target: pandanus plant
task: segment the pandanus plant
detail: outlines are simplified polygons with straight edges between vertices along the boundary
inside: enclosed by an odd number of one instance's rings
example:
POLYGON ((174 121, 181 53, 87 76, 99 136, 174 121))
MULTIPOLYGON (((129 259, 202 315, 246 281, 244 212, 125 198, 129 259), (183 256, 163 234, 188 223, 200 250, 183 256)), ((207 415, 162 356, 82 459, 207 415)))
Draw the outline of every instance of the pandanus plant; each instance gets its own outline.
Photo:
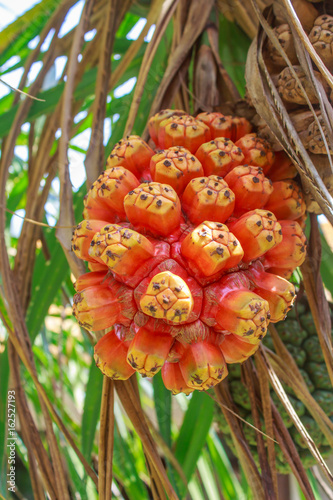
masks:
MULTIPOLYGON (((307 378, 297 367, 299 339, 284 346, 281 341, 283 320, 297 293, 305 286, 325 364, 333 380, 328 308, 320 276, 320 236, 315 216, 306 222, 304 198, 309 211, 323 212, 332 223, 330 151, 332 147, 330 113, 331 28, 327 2, 291 1, 309 38, 305 37, 288 0, 279 0, 261 16, 261 9, 271 1, 252 2, 108 1, 43 0, 0 35, 2 80, 14 69, 23 69, 18 93, 1 97, 0 230, 0 314, 10 340, 0 338, 1 411, 6 410, 5 393, 15 388, 18 420, 17 491, 21 496, 67 500, 71 497, 110 499, 112 494, 125 498, 172 498, 209 497, 212 491, 229 499, 250 496, 250 488, 259 500, 288 497, 279 492, 276 463, 287 462, 307 499, 313 499, 312 487, 302 465, 303 454, 294 444, 306 445, 327 477, 332 480, 320 452, 333 444, 333 424, 325 413, 323 397, 317 399, 307 378), (242 486, 233 473, 211 425, 214 400, 220 404, 238 458, 247 480, 242 486), (251 420, 234 404, 240 391, 253 417, 252 435, 239 419, 251 420), (188 408, 180 431, 170 416, 178 402, 188 408), (4 209, 26 209, 21 234, 10 215, 4 209), (83 153, 87 188, 74 170, 75 156, 83 153), (245 94, 244 63, 251 38, 254 42, 248 57, 247 103, 238 99, 245 94), (84 7, 75 28, 62 35, 75 9, 84 7), (139 15, 148 21, 136 41, 131 38, 139 15), (304 425, 292 409, 302 405, 308 410, 304 425), (136 76, 135 88, 122 96, 122 84, 136 76), (321 433, 319 450, 310 435, 319 436, 308 415, 316 421, 321 433), (49 206, 58 220, 55 228, 44 228, 50 220, 49 206), (26 146, 27 161, 21 159, 15 146, 26 146), (68 316, 71 303, 82 328, 68 316), (305 224, 312 229, 307 247, 304 236, 305 224), (275 405, 269 383, 284 406, 275 405), (158 425, 150 420, 152 407, 156 410, 158 425), (72 277, 76 280, 76 294, 72 300, 72 277), (202 474, 202 462, 214 475, 202 474), (150 43, 145 36, 156 26, 150 43), (272 340, 265 343, 267 326, 272 340), (154 378, 142 380, 135 372, 154 378), (258 18, 266 30, 258 31, 258 18), (290 388, 298 398, 288 398, 290 388), (90 140, 79 134, 90 131, 90 140), (58 63, 66 61, 61 73, 58 63)), ((7 461, 0 458, 0 495, 6 496, 7 461)), ((6 418, 0 418, 0 451, 6 450, 6 418)), ((332 290, 328 260, 322 260, 325 283, 332 290)), ((311 369, 323 373, 324 364, 311 357, 311 369)))

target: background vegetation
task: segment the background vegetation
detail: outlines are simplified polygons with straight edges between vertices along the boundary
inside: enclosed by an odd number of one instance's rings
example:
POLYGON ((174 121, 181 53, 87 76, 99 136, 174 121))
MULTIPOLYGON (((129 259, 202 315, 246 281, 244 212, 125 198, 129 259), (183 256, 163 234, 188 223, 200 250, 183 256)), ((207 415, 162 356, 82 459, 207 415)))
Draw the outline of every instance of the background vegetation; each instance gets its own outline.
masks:
MULTIPOLYGON (((260 471, 244 450, 240 452, 242 468, 230 461, 220 439, 221 435, 213 421, 214 399, 228 406, 227 396, 223 393, 173 397, 164 387, 160 376, 121 383, 103 379, 92 358, 94 338, 78 326, 71 314, 74 279, 85 270, 69 251, 72 229, 81 219, 84 194, 101 171, 112 146, 129 132, 145 136, 148 116, 162 108, 174 105, 193 112, 202 106, 198 93, 198 85, 209 70, 198 70, 198 49, 201 43, 209 44, 215 59, 217 87, 223 99, 229 100, 245 94, 244 68, 247 54, 257 23, 254 12, 243 12, 239 24, 234 23, 235 11, 225 2, 176 1, 86 0, 43 0, 3 30, 0 36, 0 63, 2 80, 18 70, 21 76, 18 86, 22 93, 11 90, 0 99, 0 136, 2 145, 0 171, 0 382, 0 497, 9 498, 7 479, 7 390, 15 390, 17 421, 16 498, 86 499, 111 498, 111 479, 113 498, 136 500, 140 499, 186 498, 195 500, 236 499, 261 498, 266 498, 260 471)), ((301 471, 298 480, 306 498, 320 498, 322 493, 315 479, 301 471)), ((333 277, 330 248, 324 238, 322 267, 326 287, 333 292, 333 277)), ((321 414, 317 417, 332 443, 333 424, 321 414)), ((282 355, 275 362, 275 371, 280 372, 282 355)), ((229 412, 231 423, 238 420, 229 412)), ((322 469, 327 471, 319 456, 322 469)), ((296 456, 291 459, 299 466, 296 456)))

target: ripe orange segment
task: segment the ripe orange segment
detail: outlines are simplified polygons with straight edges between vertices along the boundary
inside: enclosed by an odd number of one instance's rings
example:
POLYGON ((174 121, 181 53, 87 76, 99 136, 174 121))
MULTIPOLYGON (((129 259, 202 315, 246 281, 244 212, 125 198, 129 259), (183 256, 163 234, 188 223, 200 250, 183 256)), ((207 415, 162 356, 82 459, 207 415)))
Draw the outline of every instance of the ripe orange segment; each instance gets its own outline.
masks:
POLYGON ((290 268, 286 269, 277 267, 271 267, 266 271, 268 272, 281 277, 287 280, 289 280, 291 277, 295 269, 290 268))
POLYGON ((216 317, 218 326, 244 338, 250 343, 255 343, 266 334, 268 324, 267 315, 269 312, 269 303, 253 292, 247 291, 231 291, 220 304, 220 308, 216 317))
POLYGON ((256 343, 266 334, 268 323, 269 315, 269 306, 268 302, 250 290, 250 282, 244 273, 240 272, 236 272, 225 276, 216 283, 205 288, 204 293, 204 300, 201 318, 207 325, 213 327, 218 330, 230 332, 243 338, 250 343, 256 343))
POLYGON ((243 163, 244 159, 244 156, 240 148, 236 146, 230 139, 223 137, 218 138, 201 145, 196 153, 196 156, 203 166, 205 175, 207 176, 212 175, 217 175, 223 177, 235 167, 243 163))
POLYGON ((210 129, 212 138, 214 139, 218 137, 222 138, 220 137, 232 139, 233 135, 233 121, 231 116, 226 116, 221 113, 217 112, 204 112, 197 115, 197 119, 203 121, 210 129))
POLYGON ((269 170, 273 163, 275 157, 274 153, 269 144, 266 140, 259 137, 253 133, 244 136, 235 143, 242 151, 245 157, 244 163, 254 166, 262 167, 265 174, 269 170))
POLYGON ((295 166, 288 156, 284 151, 276 151, 275 154, 275 159, 273 164, 269 170, 268 173, 269 178, 274 182, 282 180, 290 179, 294 178, 297 174, 297 170, 295 166))
POLYGON ((189 345, 179 363, 180 369, 187 386, 191 387, 198 390, 207 390, 217 384, 227 376, 228 372, 225 360, 219 346, 207 341, 205 342, 200 341, 189 345))
POLYGON ((146 314, 155 318, 161 319, 165 319, 175 324, 187 321, 192 311, 194 303, 191 292, 184 280, 178 276, 168 271, 164 271, 154 276, 151 280, 144 295, 140 298, 140 309, 146 314))
POLYGON ((73 304, 73 314, 81 325, 86 328, 93 331, 101 330, 113 326, 116 322, 128 327, 130 322, 134 316, 136 309, 132 290, 119 284, 115 280, 109 279, 105 283, 97 285, 91 286, 74 295, 73 304))
POLYGON ((232 140, 235 142, 245 135, 250 133, 252 130, 252 126, 250 122, 245 118, 243 117, 233 116, 232 119, 233 131, 232 136, 232 140))
POLYGON ((127 357, 128 363, 137 371, 145 376, 154 376, 162 367, 167 358, 169 352, 174 341, 174 338, 168 333, 145 326, 138 328, 128 350, 127 357))
POLYGON ((112 379, 119 380, 127 380, 136 371, 127 363, 127 351, 131 341, 126 339, 120 332, 123 327, 116 326, 115 328, 103 336, 97 343, 94 349, 94 358, 97 366, 102 372, 105 375, 112 379))
POLYGON ((88 261, 88 269, 93 272, 98 272, 102 271, 106 272, 107 270, 107 266, 100 262, 92 262, 88 261))
POLYGON ((184 257, 195 265, 204 276, 210 276, 222 270, 226 270, 236 266, 241 260, 244 254, 242 247, 235 237, 224 224, 206 221, 197 227, 190 233, 186 237, 183 241, 181 247, 181 252, 184 257))
POLYGON ((265 177, 261 168, 246 165, 235 168, 225 176, 225 180, 236 196, 235 207, 235 215, 239 216, 250 210, 264 207, 273 191, 272 183, 269 179, 265 177))
POLYGON ((103 271, 89 272, 79 276, 74 285, 76 291, 78 292, 83 290, 88 287, 93 286, 99 285, 106 282, 108 278, 107 273, 105 270, 103 271))
POLYGON ((139 182, 135 176, 128 170, 123 167, 114 167, 103 172, 94 183, 88 193, 85 202, 84 217, 88 219, 92 218, 95 219, 97 214, 95 212, 97 209, 106 214, 106 220, 108 221, 113 217, 112 222, 126 219, 123 203, 127 193, 138 186, 139 182))
POLYGON ((112 151, 107 160, 107 166, 110 168, 118 166, 122 166, 140 179, 149 177, 149 167, 150 159, 154 154, 153 150, 149 147, 147 143, 138 136, 132 135, 119 141, 112 151))
POLYGON ((188 150, 180 146, 176 146, 157 153, 151 158, 150 169, 153 180, 160 183, 165 183, 173 187, 178 194, 181 194, 190 180, 196 177, 203 175, 203 169, 201 164, 197 158, 188 150))
MULTIPOLYGON (((84 219, 89 220, 104 220, 109 223, 119 222, 120 220, 119 216, 104 203, 103 200, 97 199, 93 199, 90 195, 89 191, 84 198, 84 204, 83 215, 84 219)), ((92 188, 95 186, 93 184, 92 188)))
POLYGON ((269 250, 280 243, 282 240, 282 233, 280 225, 273 213, 265 210, 257 209, 246 213, 238 219, 228 224, 229 229, 237 238, 240 242, 244 251, 244 255, 243 259, 246 263, 263 255, 269 250))
POLYGON ((289 180, 285 180, 283 181, 278 181, 273 183, 273 192, 270 196, 265 206, 266 210, 272 210, 278 219, 287 220, 295 220, 303 216, 306 210, 306 206, 300 186, 295 181, 289 180))
POLYGON ((273 323, 283 320, 290 309, 296 297, 294 285, 281 277, 265 272, 261 263, 259 262, 249 268, 247 275, 252 283, 252 290, 267 301, 269 305, 270 315, 270 321, 273 323))
POLYGON ((306 255, 306 237, 298 223, 295 221, 278 221, 280 222, 283 239, 281 243, 267 252, 265 255, 264 264, 266 268, 275 268, 286 269, 289 273, 304 262, 306 255))
POLYGON ((91 242, 96 233, 100 231, 104 226, 108 224, 106 221, 94 220, 84 220, 75 228, 71 242, 72 242, 72 250, 76 256, 83 260, 95 262, 95 260, 90 256, 88 252, 90 247, 91 242))
POLYGON ((180 367, 179 362, 165 362, 162 368, 162 377, 165 387, 172 392, 173 396, 180 393, 184 393, 187 395, 191 394, 195 388, 187 386, 181 371, 180 367))
POLYGON ((179 227, 180 222, 181 208, 179 199, 177 194, 171 186, 154 182, 142 184, 134 190, 128 193, 124 201, 124 206, 126 214, 129 220, 134 226, 143 227, 155 234, 160 235, 167 236, 179 227))
POLYGON ((220 346, 222 352, 227 363, 241 363, 243 362, 256 352, 260 344, 260 339, 257 343, 253 344, 246 342, 238 336, 233 334, 225 334, 224 338, 220 346))
POLYGON ((191 153, 195 153, 201 144, 210 140, 211 138, 210 128, 203 122, 185 114, 181 116, 172 116, 160 122, 158 134, 158 146, 164 149, 174 146, 183 146, 188 149, 191 153))
POLYGON ((182 199, 182 207, 192 223, 199 224, 205 220, 209 220, 223 223, 228 219, 234 210, 235 200, 235 196, 225 181, 221 177, 212 175, 213 176, 197 178, 190 181, 185 190, 182 199))
POLYGON ((173 116, 181 116, 186 114, 186 112, 182 110, 178 110, 164 109, 157 113, 149 119, 148 126, 149 133, 152 139, 155 143, 157 146, 158 144, 158 134, 160 123, 164 120, 173 116))
POLYGON ((131 229, 122 227, 117 225, 106 225, 102 230, 93 237, 89 251, 89 255, 93 258, 106 264, 110 270, 119 275, 131 275, 146 261, 154 256, 154 245, 144 236, 131 229))

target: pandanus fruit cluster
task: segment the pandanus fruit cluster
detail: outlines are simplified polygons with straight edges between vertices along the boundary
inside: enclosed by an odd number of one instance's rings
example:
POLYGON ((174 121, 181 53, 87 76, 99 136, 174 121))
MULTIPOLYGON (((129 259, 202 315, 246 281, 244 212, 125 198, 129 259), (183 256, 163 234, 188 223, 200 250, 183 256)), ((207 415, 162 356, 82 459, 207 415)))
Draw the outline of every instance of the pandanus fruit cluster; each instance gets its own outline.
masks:
POLYGON ((287 281, 294 269, 304 261, 306 248, 302 227, 305 215, 305 206, 300 188, 294 180, 295 171, 286 156, 275 156, 268 143, 251 132, 251 124, 244 118, 224 116, 220 113, 203 113, 194 118, 181 111, 163 110, 148 121, 151 140, 156 146, 155 151, 138 136, 125 137, 115 146, 107 160, 107 168, 93 184, 84 201, 84 219, 73 232, 72 249, 78 257, 87 261, 89 272, 79 277, 75 285, 74 314, 81 325, 91 331, 109 330, 95 345, 95 360, 102 372, 111 378, 125 380, 135 372, 151 377, 161 370, 165 386, 174 393, 206 390, 221 381, 228 374, 227 363, 242 363, 256 351, 267 330, 268 323, 283 320, 295 297, 294 286, 287 281))

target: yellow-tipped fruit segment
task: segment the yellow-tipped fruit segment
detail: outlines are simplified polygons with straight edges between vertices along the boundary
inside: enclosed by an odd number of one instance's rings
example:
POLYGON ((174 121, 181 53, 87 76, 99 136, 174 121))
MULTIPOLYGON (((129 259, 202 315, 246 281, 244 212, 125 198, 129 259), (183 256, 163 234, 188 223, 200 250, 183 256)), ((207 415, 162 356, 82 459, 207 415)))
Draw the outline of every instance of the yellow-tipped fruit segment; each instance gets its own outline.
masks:
MULTIPOLYGON (((124 139, 120 140, 111 152, 107 160, 107 166, 110 168, 120 166, 124 167, 126 169, 139 179, 144 178, 149 178, 149 166, 151 157, 154 155, 154 151, 150 148, 146 142, 142 140, 140 136, 131 135, 124 139)), ((130 188, 128 191, 134 188, 130 188)))
POLYGON ((261 263, 258 262, 249 268, 247 275, 252 284, 253 292, 257 294, 268 302, 270 314, 270 320, 273 324, 284 319, 287 313, 291 308, 296 297, 294 285, 282 277, 269 273, 265 272, 261 263))
MULTIPOLYGON (((84 219, 89 220, 103 220, 108 223, 114 223, 120 221, 120 217, 103 202, 104 201, 99 199, 95 199, 90 196, 90 192, 88 192, 83 201, 84 205, 83 214, 84 219)), ((95 188, 93 184, 91 189, 95 188)))
POLYGON ((202 165, 206 176, 215 175, 223 177, 235 167, 243 163, 244 161, 244 156, 240 148, 236 146, 230 139, 224 137, 220 137, 201 145, 196 153, 196 156, 202 165))
POLYGON ((219 138, 228 138, 232 140, 233 136, 233 129, 234 129, 232 116, 226 116, 221 113, 217 112, 203 112, 197 115, 197 120, 204 122, 210 129, 212 139, 219 138))
POLYGON ((154 182, 142 184, 134 190, 129 192, 124 201, 124 206, 126 214, 130 222, 137 228, 141 227, 157 235, 168 236, 179 227, 181 214, 181 205, 177 194, 171 186, 154 182))
POLYGON ((273 182, 273 192, 270 196, 265 206, 266 209, 272 211, 279 220, 295 220, 303 216, 306 211, 306 206, 300 186, 294 180, 286 180, 282 181, 273 182))
POLYGON ((234 144, 239 147, 244 155, 244 163, 254 166, 262 167, 265 174, 268 171, 274 162, 275 155, 269 144, 266 140, 259 137, 254 133, 243 136, 243 137, 234 144))
POLYGON ((174 115, 160 122, 158 133, 158 146, 165 149, 175 146, 182 146, 188 149, 191 153, 195 153, 200 146, 211 139, 211 135, 209 127, 203 122, 185 114, 181 116, 176 116, 174 115))
POLYGON ((200 177, 192 180, 187 186, 183 194, 182 201, 182 207, 188 217, 193 224, 199 224, 206 220, 209 220, 223 223, 230 217, 233 212, 235 203, 235 195, 228 185, 221 177, 212 175, 208 177, 200 177))
POLYGON ((187 386, 183 376, 178 362, 173 363, 168 361, 164 363, 161 373, 163 381, 166 388, 171 391, 174 396, 180 393, 183 393, 187 395, 191 394, 195 389, 192 387, 187 386))
POLYGON ((94 262, 88 261, 88 267, 89 271, 95 272, 99 272, 101 271, 106 272, 107 270, 107 266, 100 262, 94 262))
POLYGON ((104 335, 96 344, 94 350, 94 357, 97 367, 101 370, 103 374, 112 379, 117 380, 127 380, 136 371, 127 363, 127 351, 131 341, 122 338, 121 329, 117 327, 104 335))
POLYGON ((194 301, 190 289, 183 279, 167 270, 157 274, 151 279, 146 291, 140 300, 140 307, 142 311, 149 316, 159 319, 163 319, 176 324, 182 323, 187 321, 193 309, 194 301))
POLYGON ((272 166, 269 170, 267 174, 270 179, 274 182, 294 178, 297 174, 297 170, 295 166, 288 156, 284 151, 276 151, 275 154, 275 158, 274 162, 272 166))
POLYGON ((211 276, 218 272, 232 268, 238 265, 244 254, 242 247, 234 235, 229 231, 228 227, 223 224, 209 221, 205 221, 189 233, 183 241, 181 245, 181 254, 194 266, 198 269, 200 274, 206 276, 211 276))
POLYGON ((243 117, 233 116, 232 119, 233 131, 232 136, 232 140, 235 142, 242 138, 244 136, 252 132, 252 126, 251 124, 247 119, 243 117))
POLYGON ((189 345, 179 363, 180 369, 186 384, 193 389, 202 390, 207 390, 217 384, 227 376, 228 372, 225 360, 219 346, 208 341, 201 341, 189 345))
POLYGON ((126 217, 123 204, 124 199, 128 192, 135 188, 139 185, 139 181, 130 171, 123 167, 119 166, 104 171, 93 184, 86 196, 84 202, 84 208, 83 215, 85 219, 96 219, 105 220, 108 222, 126 221, 126 217))
POLYGON ((110 278, 103 284, 91 286, 75 294, 73 300, 73 313, 80 325, 89 330, 96 331, 111 327, 116 323, 128 326, 133 318, 136 311, 136 307, 133 297, 133 291, 110 278))
POLYGON ((72 239, 71 241, 72 245, 71 247, 76 256, 83 260, 95 262, 95 260, 89 254, 89 250, 91 242, 95 235, 97 233, 106 225, 109 223, 105 221, 95 220, 84 220, 78 224, 73 233, 72 239))
POLYGON ((241 363, 245 361, 256 352, 260 344, 260 340, 258 340, 258 343, 253 344, 246 342, 238 336, 230 333, 225 335, 220 347, 226 362, 227 363, 241 363))
POLYGON ((84 274, 80 276, 79 276, 74 285, 76 291, 79 292, 91 286, 94 286, 102 284, 106 282, 108 278, 107 274, 107 270, 103 270, 105 271, 89 272, 84 274))
POLYGON ((229 331, 243 338, 250 343, 256 343, 263 338, 266 334, 268 324, 269 306, 268 302, 253 292, 242 290, 234 290, 225 295, 222 300, 216 317, 218 328, 229 331))
POLYGON ((154 256, 154 245, 144 236, 131 229, 122 227, 117 225, 106 225, 100 232, 96 234, 91 242, 89 251, 89 255, 93 258, 104 263, 110 270, 119 275, 127 276, 132 274, 149 259, 154 256))
POLYGON ((238 219, 228 224, 229 229, 236 237, 239 240, 244 251, 243 262, 249 262, 263 255, 282 241, 282 233, 280 225, 273 213, 265 210, 257 209, 246 213, 238 219))
POLYGON ((298 218, 296 221, 300 226, 303 231, 305 230, 307 217, 307 212, 306 212, 301 216, 303 217, 298 218))
POLYGON ((272 182, 263 174, 263 170, 259 167, 245 165, 234 168, 224 179, 232 190, 236 196, 234 215, 237 216, 241 215, 248 211, 258 208, 264 207, 273 191, 272 182))
POLYGON ((153 181, 167 184, 173 187, 177 194, 181 194, 190 180, 196 177, 204 175, 204 172, 201 163, 190 151, 181 146, 176 146, 159 152, 151 158, 150 166, 150 170, 153 181))
POLYGON ((129 364, 138 372, 145 376, 152 377, 161 369, 168 356, 168 354, 174 342, 174 338, 169 333, 149 328, 145 326, 138 329, 128 349, 127 358, 129 364))
POLYGON ((186 115, 186 112, 184 110, 180 110, 164 109, 154 115, 149 119, 148 126, 149 133, 152 139, 157 146, 158 144, 158 133, 160 125, 160 123, 164 120, 169 118, 173 116, 179 116, 186 115))
POLYGON ((286 269, 277 267, 271 267, 266 271, 268 272, 281 277, 287 280, 289 280, 291 277, 295 269, 291 268, 286 269))
MULTIPOLYGON (((265 268, 273 268, 284 269, 288 272, 283 276, 285 277, 304 262, 306 255, 306 237, 298 223, 295 221, 290 221, 278 221, 280 222, 283 239, 281 243, 267 252, 264 259, 264 264, 265 268)), ((281 275, 279 271, 277 274, 281 275)))
POLYGON ((255 344, 264 337, 266 333, 270 315, 268 302, 250 290, 250 283, 246 276, 238 272, 223 277, 220 282, 206 287, 204 291, 204 301, 201 319, 208 325, 213 327, 217 330, 230 332, 237 335, 248 343, 255 344))

